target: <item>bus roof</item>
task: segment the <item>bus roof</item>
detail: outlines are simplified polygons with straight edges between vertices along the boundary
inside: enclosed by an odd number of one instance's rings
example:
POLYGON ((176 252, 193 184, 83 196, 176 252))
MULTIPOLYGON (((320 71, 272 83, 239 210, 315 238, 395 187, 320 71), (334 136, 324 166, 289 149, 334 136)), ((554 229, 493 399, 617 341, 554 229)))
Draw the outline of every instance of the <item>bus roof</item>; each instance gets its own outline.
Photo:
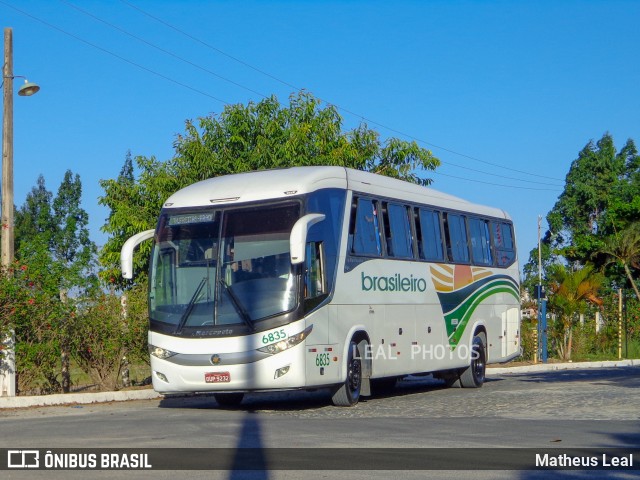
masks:
POLYGON ((237 204, 262 200, 291 197, 326 188, 346 189, 375 196, 386 197, 424 205, 431 205, 454 210, 467 211, 482 215, 501 218, 510 218, 503 210, 472 203, 457 197, 426 187, 368 172, 337 166, 304 166, 280 169, 264 170, 215 177, 195 183, 176 192, 163 205, 167 208, 237 204))

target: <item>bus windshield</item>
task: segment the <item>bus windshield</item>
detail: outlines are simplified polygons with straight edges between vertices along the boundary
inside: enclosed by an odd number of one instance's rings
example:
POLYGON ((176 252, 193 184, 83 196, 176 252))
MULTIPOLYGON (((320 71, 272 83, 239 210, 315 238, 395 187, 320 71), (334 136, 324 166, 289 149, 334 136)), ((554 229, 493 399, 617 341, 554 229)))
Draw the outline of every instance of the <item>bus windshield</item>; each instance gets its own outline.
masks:
POLYGON ((208 209, 164 211, 159 222, 152 257, 150 284, 150 315, 152 322, 165 324, 162 329, 176 335, 191 335, 193 330, 219 326, 246 325, 253 331, 257 321, 290 311, 296 306, 297 280, 292 273, 289 249, 290 232, 300 213, 300 206, 297 202, 275 205, 224 210, 208 209))

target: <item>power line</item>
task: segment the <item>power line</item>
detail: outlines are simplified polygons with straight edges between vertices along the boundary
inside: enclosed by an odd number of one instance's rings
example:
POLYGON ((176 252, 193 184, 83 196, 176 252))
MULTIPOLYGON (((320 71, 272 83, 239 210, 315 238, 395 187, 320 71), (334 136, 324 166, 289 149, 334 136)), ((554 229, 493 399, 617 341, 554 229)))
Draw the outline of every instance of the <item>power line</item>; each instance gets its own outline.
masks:
MULTIPOLYGON (((136 35, 101 18, 66 0, 58 0, 85 15, 142 43, 161 52, 212 75, 225 81, 267 99, 267 95, 261 93, 248 87, 223 76, 206 68, 192 62, 172 52, 158 46, 136 35)), ((544 185, 550 185, 545 182, 530 181, 498 174, 491 174, 492 176, 509 180, 544 185)), ((448 161, 446 162, 442 161, 442 163, 477 173, 484 174, 488 173, 483 171, 448 161)), ((130 6, 143 13, 147 14, 125 0, 120 1, 130 6)), ((224 54, 221 50, 217 49, 204 42, 200 42, 210 48, 214 48, 217 51, 224 54)), ((169 24, 158 19, 164 25, 174 28, 169 24)), ((294 88, 298 88, 285 82, 280 82, 294 88)), ((198 40, 194 37, 187 34, 190 39, 198 40)), ((234 57, 229 57, 237 61, 241 61, 234 57)), ((245 65, 251 67, 251 65, 241 62, 245 65)), ((280 80, 272 76, 275 80, 280 80)), ((259 70, 260 73, 265 73, 259 70)))
POLYGON ((462 169, 481 174, 504 179, 517 181, 520 182, 524 182, 528 184, 535 184, 554 187, 563 188, 563 185, 557 185, 546 182, 542 182, 531 180, 526 180, 519 178, 492 173, 487 172, 462 165, 457 164, 449 161, 445 161, 441 160, 441 163, 452 166, 462 169))
POLYGON ((521 190, 549 191, 553 191, 558 192, 562 191, 562 188, 546 188, 526 187, 514 185, 508 185, 497 183, 489 182, 461 177, 442 173, 441 172, 433 171, 433 174, 455 179, 478 183, 494 186, 502 187, 507 188, 511 188, 521 190))
POLYGON ((144 44, 176 59, 182 62, 209 74, 264 98, 267 98, 267 95, 261 93, 204 67, 188 60, 170 51, 158 46, 107 21, 77 6, 66 0, 58 0, 85 15, 90 17, 144 44))
POLYGON ((2 0, 0 0, 0 3, 16 11, 25 16, 74 39, 114 57, 129 64, 158 77, 164 79, 189 90, 217 101, 225 105, 229 105, 229 102, 219 98, 169 77, 130 60, 102 47, 84 39, 44 20, 14 6, 9 4, 2 0))
POLYGON ((207 43, 196 37, 151 14, 131 3, 125 0, 119 0, 124 4, 146 16, 192 40, 228 58, 278 82, 295 90, 300 91, 302 89, 283 80, 240 59, 231 55, 216 47, 207 43))
MULTIPOLYGON (((139 64, 67 31, 1 0, 0 3, 24 15, 74 39, 99 50, 142 70, 226 105, 231 103, 139 64)), ((84 14, 121 32, 159 51, 228 82, 265 98, 265 95, 183 58, 176 54, 151 43, 76 6, 65 0, 60 1, 84 14)), ((550 179, 555 178, 537 175, 487 162, 430 143, 364 117, 339 106, 332 104, 337 108, 376 125, 409 138, 415 141, 436 147, 448 152, 505 169, 515 171, 519 173, 550 179)), ((196 41, 229 57, 296 90, 301 90, 296 87, 254 67, 194 37, 147 13, 125 1, 120 1, 196 41)), ((449 165, 485 175, 534 184, 554 186, 545 182, 538 182, 487 172, 451 162, 441 161, 442 164, 449 165)), ((556 189, 549 189, 515 186, 464 178, 441 173, 436 173, 443 176, 474 182, 503 187, 536 190, 558 191, 556 189)), ((330 103, 319 98, 318 100, 325 103, 330 103)))
MULTIPOLYGON (((376 121, 331 102, 319 98, 317 99, 355 117, 360 118, 367 122, 425 145, 465 158, 484 164, 525 175, 550 180, 563 182, 563 179, 532 173, 480 159, 476 157, 461 153, 440 145, 435 144, 398 130, 376 121)), ((252 65, 192 35, 146 11, 126 0, 119 0, 124 4, 146 16, 192 40, 230 59, 297 91, 301 91, 303 89, 252 65)), ((450 162, 448 163, 454 166, 458 166, 450 162)))

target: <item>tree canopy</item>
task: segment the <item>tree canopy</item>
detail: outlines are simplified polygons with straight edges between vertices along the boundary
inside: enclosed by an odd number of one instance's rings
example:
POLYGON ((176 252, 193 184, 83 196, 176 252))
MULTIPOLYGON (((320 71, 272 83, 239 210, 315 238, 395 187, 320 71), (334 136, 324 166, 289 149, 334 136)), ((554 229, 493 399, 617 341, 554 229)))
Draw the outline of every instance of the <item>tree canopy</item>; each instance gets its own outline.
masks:
POLYGON ((94 270, 96 247, 89 237, 88 224, 88 215, 81 205, 82 186, 80 177, 67 170, 55 197, 46 187, 44 177, 40 175, 35 186, 27 196, 25 202, 16 212, 15 221, 16 243, 16 256, 18 260, 30 265, 32 272, 52 294, 66 295, 69 290, 90 288, 96 286, 94 270))
MULTIPOLYGON (((541 250, 545 272, 552 275, 558 263, 565 261, 581 266, 593 263, 597 268, 606 269, 608 283, 622 285, 629 281, 633 286, 638 277, 638 268, 633 273, 629 267, 633 267, 633 250, 638 248, 634 240, 640 216, 640 157, 634 142, 630 138, 618 152, 612 136, 607 133, 597 142, 591 141, 580 151, 577 158, 573 161, 566 177, 565 188, 547 217, 549 229, 546 233, 541 250), (621 256, 631 260, 621 260, 621 256)), ((528 263, 524 268, 526 283, 530 286, 538 281, 533 279, 537 271, 537 249, 533 249, 528 263)))
POLYGON ((565 257, 584 264, 600 246, 603 238, 623 229, 636 220, 640 219, 640 159, 633 140, 629 140, 617 154, 611 134, 606 134, 597 142, 590 141, 580 152, 578 158, 574 160, 566 177, 565 189, 552 209, 547 216, 549 227, 548 240, 557 248, 561 248, 565 257))
MULTIPOLYGON (((330 105, 323 107, 320 101, 307 92, 292 94, 287 105, 281 105, 275 95, 255 103, 227 105, 222 113, 187 121, 184 134, 178 134, 174 142, 175 156, 167 161, 160 161, 153 157, 136 157, 138 176, 134 175, 133 163, 129 154, 118 178, 100 181, 105 193, 100 199, 100 203, 107 206, 111 212, 102 230, 110 236, 99 257, 105 267, 104 278, 121 287, 128 285, 120 279, 119 256, 124 241, 133 234, 154 227, 163 202, 174 192, 195 182, 218 176, 255 170, 311 165, 343 166, 377 173, 424 185, 430 184, 432 179, 422 176, 422 172, 436 169, 440 162, 433 154, 416 143, 394 138, 381 141, 380 134, 363 123, 349 131, 343 131, 343 121, 336 108, 330 105)), ((134 260, 134 268, 137 273, 144 272, 149 254, 149 246, 143 244, 134 260)))

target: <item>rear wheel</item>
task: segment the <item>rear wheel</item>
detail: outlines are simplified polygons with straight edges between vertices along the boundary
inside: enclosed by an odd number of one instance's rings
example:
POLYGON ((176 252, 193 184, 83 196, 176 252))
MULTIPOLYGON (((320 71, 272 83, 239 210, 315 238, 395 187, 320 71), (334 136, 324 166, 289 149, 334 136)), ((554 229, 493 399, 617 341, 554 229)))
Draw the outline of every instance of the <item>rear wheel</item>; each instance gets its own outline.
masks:
POLYGON ((214 397, 219 405, 223 407, 234 407, 240 405, 244 397, 244 393, 215 393, 214 397))
POLYGON ((362 383, 362 360, 358 350, 358 346, 355 341, 351 341, 349 346, 346 365, 347 369, 347 375, 344 383, 339 386, 335 391, 332 398, 333 404, 337 406, 352 406, 358 403, 360 395, 362 383))
POLYGON ((477 388, 481 387, 485 380, 486 362, 486 357, 485 336, 482 332, 473 336, 471 351, 471 359, 469 367, 463 370, 460 375, 460 383, 463 388, 477 388))

